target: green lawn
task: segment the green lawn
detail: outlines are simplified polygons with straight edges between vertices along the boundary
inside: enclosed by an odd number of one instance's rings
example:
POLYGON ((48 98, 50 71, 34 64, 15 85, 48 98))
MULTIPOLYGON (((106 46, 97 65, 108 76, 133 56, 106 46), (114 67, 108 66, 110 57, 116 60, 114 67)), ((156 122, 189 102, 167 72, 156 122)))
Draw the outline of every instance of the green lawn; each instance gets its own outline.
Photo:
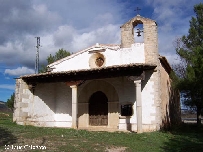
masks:
POLYGON ((105 132, 93 132, 82 130, 67 129, 57 128, 46 128, 29 126, 25 126, 17 125, 13 122, 11 117, 4 114, 0 114, 0 151, 6 151, 4 148, 11 148, 7 151, 11 151, 12 146, 16 148, 20 146, 26 146, 20 151, 43 151, 36 148, 33 150, 27 146, 46 146, 46 150, 42 150, 51 152, 56 151, 60 152, 64 151, 71 152, 91 152, 100 151, 102 152, 110 150, 116 150, 134 152, 180 152, 203 152, 203 126, 200 128, 198 128, 194 125, 183 124, 182 126, 172 131, 168 132, 162 132, 164 131, 156 132, 139 134, 133 133, 113 132, 115 133, 105 132))

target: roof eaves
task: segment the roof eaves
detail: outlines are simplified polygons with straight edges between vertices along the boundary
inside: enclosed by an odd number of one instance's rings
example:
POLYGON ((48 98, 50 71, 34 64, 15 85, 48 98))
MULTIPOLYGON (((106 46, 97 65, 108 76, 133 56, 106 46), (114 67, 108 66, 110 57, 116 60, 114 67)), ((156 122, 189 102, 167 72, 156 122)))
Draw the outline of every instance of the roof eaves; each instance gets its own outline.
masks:
POLYGON ((164 65, 167 70, 168 73, 171 74, 169 73, 173 70, 172 69, 168 61, 165 56, 163 56, 159 55, 159 58, 160 60, 164 65))
POLYGON ((119 66, 121 65, 116 65, 112 66, 99 68, 85 69, 75 70, 69 71, 53 72, 42 73, 38 74, 34 74, 22 76, 19 78, 23 78, 21 79, 26 78, 24 79, 31 77, 46 76, 46 75, 48 76, 53 75, 53 76, 55 75, 74 73, 86 72, 91 71, 89 72, 93 71, 97 71, 106 70, 110 69, 108 70, 119 68, 128 68, 132 67, 130 68, 136 67, 145 68, 146 70, 155 68, 157 66, 153 64, 135 63, 137 64, 127 64, 123 65, 119 66))

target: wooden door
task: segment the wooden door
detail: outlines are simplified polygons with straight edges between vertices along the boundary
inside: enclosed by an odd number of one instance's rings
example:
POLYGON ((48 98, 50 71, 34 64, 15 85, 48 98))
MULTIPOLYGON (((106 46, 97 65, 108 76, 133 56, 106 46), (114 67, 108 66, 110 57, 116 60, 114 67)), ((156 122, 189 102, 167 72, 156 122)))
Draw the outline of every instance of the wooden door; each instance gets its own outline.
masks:
POLYGON ((99 91, 97 92, 96 92, 90 97, 89 104, 89 124, 93 126, 103 126, 108 125, 108 100, 106 96, 103 92, 99 91))

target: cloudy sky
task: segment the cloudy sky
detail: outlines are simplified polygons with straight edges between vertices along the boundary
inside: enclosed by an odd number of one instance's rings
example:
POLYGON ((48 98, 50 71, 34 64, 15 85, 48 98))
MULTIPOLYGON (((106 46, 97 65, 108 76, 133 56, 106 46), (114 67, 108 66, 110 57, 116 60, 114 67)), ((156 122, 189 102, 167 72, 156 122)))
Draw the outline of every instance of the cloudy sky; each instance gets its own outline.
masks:
POLYGON ((120 44, 120 26, 136 15, 135 8, 139 7, 141 8, 140 15, 144 17, 150 18, 156 21, 158 25, 159 47, 159 54, 166 56, 170 63, 174 63, 177 62, 177 58, 173 44, 173 42, 176 38, 187 34, 191 17, 195 15, 193 11, 193 6, 201 2, 203 0, 172 0, 168 1, 158 0, 57 0, 0 0, 0 83, 0 101, 6 101, 14 91, 15 85, 15 79, 21 75, 34 73, 36 50, 36 45, 37 41, 35 37, 41 37, 40 58, 40 64, 45 64, 48 55, 53 54, 61 48, 65 49, 73 53, 97 43, 112 44, 120 44))

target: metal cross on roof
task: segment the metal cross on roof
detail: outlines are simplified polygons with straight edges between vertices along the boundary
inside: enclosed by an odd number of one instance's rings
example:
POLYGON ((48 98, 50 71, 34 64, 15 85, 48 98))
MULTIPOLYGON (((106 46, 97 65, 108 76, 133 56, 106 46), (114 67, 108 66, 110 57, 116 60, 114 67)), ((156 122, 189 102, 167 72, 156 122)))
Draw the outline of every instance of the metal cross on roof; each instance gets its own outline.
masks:
POLYGON ((137 13, 138 16, 139 14, 139 10, 141 10, 138 6, 134 11, 138 12, 137 13))

